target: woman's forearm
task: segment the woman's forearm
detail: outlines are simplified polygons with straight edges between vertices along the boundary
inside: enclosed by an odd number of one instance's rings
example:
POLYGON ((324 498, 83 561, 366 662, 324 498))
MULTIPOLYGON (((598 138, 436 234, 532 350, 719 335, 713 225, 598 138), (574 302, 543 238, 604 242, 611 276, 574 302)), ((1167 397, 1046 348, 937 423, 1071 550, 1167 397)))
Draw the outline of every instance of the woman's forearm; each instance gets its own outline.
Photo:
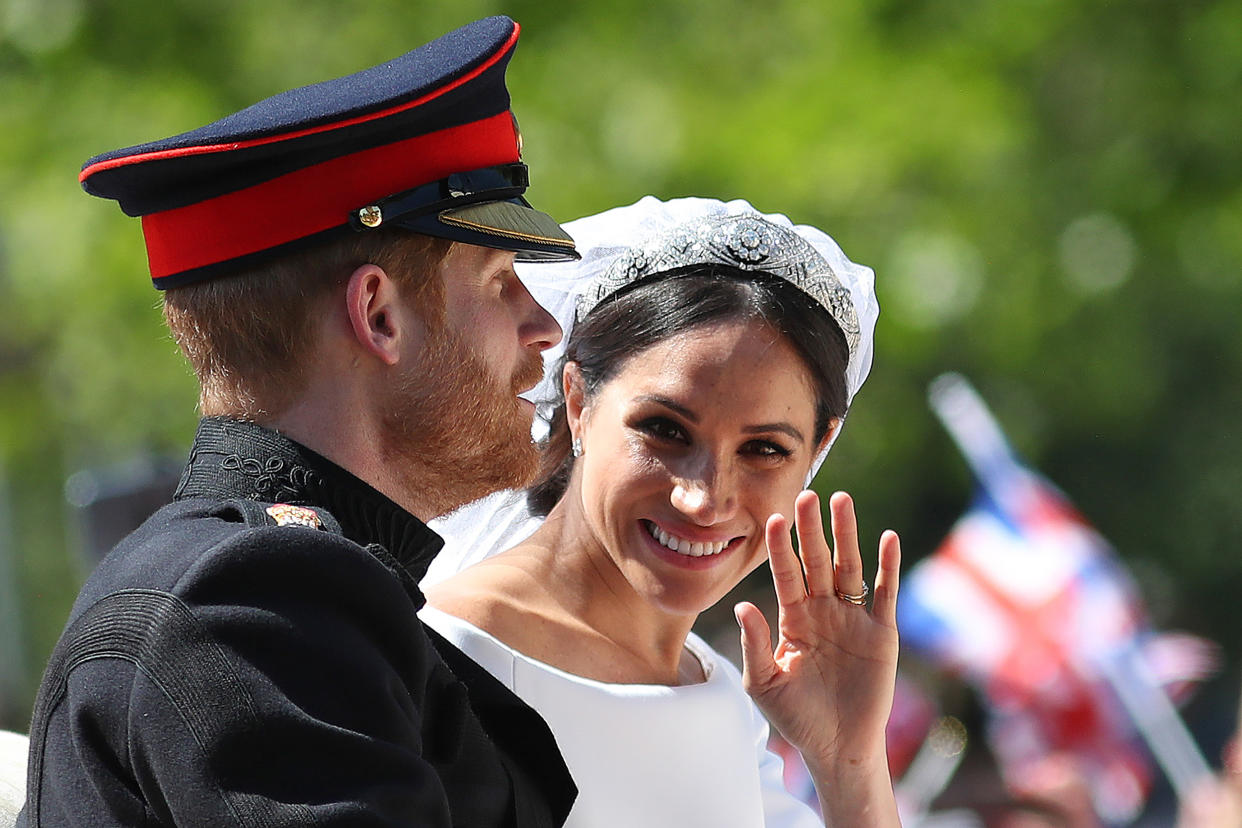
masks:
POLYGON ((864 759, 860 758, 836 757, 828 761, 813 761, 811 757, 804 757, 818 796, 825 825, 829 828, 887 828, 901 824, 886 757, 882 752, 877 758, 864 759))

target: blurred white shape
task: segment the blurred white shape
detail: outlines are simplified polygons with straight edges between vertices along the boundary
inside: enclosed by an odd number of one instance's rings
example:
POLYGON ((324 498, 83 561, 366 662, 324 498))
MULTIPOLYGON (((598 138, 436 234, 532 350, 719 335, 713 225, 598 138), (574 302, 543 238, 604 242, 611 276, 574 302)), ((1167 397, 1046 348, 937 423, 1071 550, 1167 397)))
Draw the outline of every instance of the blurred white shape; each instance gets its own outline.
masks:
POLYGON ((4 0, 0 5, 0 39, 7 41, 22 51, 31 54, 50 52, 66 44, 77 31, 83 15, 82 0, 4 0))
POLYGON ((967 742, 967 730, 960 720, 946 715, 935 722, 921 748, 895 788, 903 825, 924 827, 932 825, 982 825, 977 822, 964 823, 949 821, 939 822, 928 813, 928 808, 933 800, 942 793, 956 772, 963 758, 967 742))
POLYGON ((1063 231, 1058 243, 1061 264, 1071 284, 1085 294, 1098 294, 1117 287, 1128 279, 1133 269, 1137 253, 1137 245, 1129 229, 1115 216, 1105 213, 1096 213, 1078 217, 1063 231))
POLYGON ((984 270, 982 257, 974 245, 957 235, 913 230, 898 239, 885 272, 888 286, 887 292, 895 313, 916 327, 929 328, 939 327, 964 315, 974 307, 982 287, 984 270))

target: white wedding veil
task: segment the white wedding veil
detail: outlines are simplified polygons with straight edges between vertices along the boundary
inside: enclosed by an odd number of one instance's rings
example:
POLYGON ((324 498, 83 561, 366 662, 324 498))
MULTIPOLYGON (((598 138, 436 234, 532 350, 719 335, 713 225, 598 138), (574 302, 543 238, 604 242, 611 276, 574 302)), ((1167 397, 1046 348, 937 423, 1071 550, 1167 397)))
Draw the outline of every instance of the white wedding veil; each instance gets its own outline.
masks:
MULTIPOLYGON (((797 285, 828 309, 845 334, 851 351, 846 373, 847 407, 870 371, 877 309, 872 269, 850 261, 831 237, 814 227, 794 224, 782 214, 762 214, 746 201, 685 198, 664 201, 648 196, 632 204, 563 224, 575 241, 582 260, 562 263, 517 263, 517 272, 536 300, 556 317, 564 332, 561 344, 544 352, 545 378, 525 396, 537 405, 531 436, 538 441, 546 437, 561 378, 557 369, 580 307, 587 309, 623 285, 664 269, 666 264, 722 263, 777 275, 797 285), (699 244, 707 233, 733 217, 758 218, 745 229, 758 229, 743 237, 744 244, 699 244), (770 261, 788 261, 791 248, 797 248, 793 264, 771 270, 770 261), (747 257, 754 248, 753 266, 747 257)), ((470 565, 519 543, 535 530, 542 520, 528 512, 524 491, 504 491, 475 502, 429 524, 445 541, 445 547, 435 558, 422 582, 424 587, 439 582, 470 565)), ((831 441, 811 467, 807 485, 821 466, 831 441)))

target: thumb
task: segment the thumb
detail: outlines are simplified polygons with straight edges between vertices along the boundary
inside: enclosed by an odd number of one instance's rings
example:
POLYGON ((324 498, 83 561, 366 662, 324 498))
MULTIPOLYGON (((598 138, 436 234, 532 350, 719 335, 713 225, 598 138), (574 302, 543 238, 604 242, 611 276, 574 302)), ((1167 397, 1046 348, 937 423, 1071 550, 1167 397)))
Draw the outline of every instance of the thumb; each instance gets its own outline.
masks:
POLYGON ((743 686, 752 697, 762 693, 770 685, 778 670, 773 656, 770 627, 763 614, 753 603, 741 602, 734 606, 734 614, 740 628, 741 640, 743 686))

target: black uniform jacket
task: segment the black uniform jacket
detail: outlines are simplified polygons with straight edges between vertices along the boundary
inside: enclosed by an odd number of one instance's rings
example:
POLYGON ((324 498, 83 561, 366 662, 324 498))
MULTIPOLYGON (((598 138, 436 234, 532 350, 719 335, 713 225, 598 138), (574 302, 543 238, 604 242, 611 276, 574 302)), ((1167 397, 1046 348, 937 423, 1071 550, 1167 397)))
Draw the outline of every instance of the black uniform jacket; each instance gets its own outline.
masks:
POLYGON ((20 826, 560 826, 576 793, 551 734, 537 714, 475 664, 417 621, 423 598, 416 584, 443 540, 374 489, 324 458, 266 428, 210 417, 202 422, 176 497, 106 556, 82 590, 42 681, 31 728, 28 800, 20 826), (289 516, 321 527, 288 524, 289 516), (314 509, 274 509, 274 503, 314 509))

